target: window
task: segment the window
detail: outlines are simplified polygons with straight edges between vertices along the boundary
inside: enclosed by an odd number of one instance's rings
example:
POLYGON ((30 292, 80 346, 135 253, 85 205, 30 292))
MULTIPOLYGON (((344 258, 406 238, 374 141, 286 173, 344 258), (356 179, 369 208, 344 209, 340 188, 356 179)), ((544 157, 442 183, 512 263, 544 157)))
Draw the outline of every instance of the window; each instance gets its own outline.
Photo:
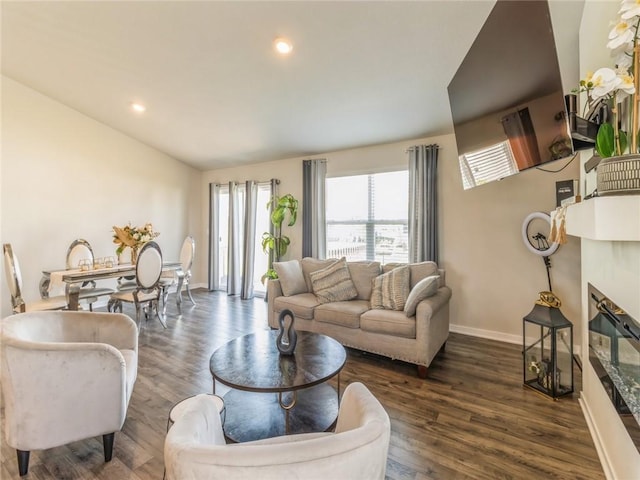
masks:
POLYGON ((364 260, 379 261, 383 264, 391 262, 408 262, 408 171, 328 178, 326 185, 327 258, 346 257, 349 261, 364 260))
POLYGON ((495 180, 499 180, 507 176, 518 173, 518 168, 508 141, 506 141, 490 146, 490 147, 465 154, 460 157, 460 167, 463 180, 463 188, 467 189, 495 180))

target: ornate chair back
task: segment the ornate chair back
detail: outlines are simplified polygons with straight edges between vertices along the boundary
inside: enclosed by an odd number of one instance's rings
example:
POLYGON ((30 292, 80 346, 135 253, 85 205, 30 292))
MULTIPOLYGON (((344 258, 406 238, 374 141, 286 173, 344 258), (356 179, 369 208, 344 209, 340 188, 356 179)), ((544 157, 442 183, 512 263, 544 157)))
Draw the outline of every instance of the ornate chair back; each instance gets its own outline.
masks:
POLYGON ((162 272, 162 267, 163 263, 161 249, 155 241, 150 241, 143 246, 138 257, 136 268, 136 280, 139 290, 147 293, 157 288, 162 272))
POLYGON ((93 265, 94 257, 93 251, 88 241, 84 239, 76 239, 71 244, 68 249, 66 257, 66 269, 78 268, 79 264, 81 260, 88 260, 92 266, 93 265))
POLYGON ((195 241, 192 236, 187 236, 184 241, 181 250, 180 256, 180 260, 183 272, 187 278, 190 276, 191 272, 190 272, 193 262, 195 251, 195 241))
POLYGON ((5 274, 11 297, 12 308, 16 311, 20 305, 25 303, 22 297, 22 281, 21 272, 18 260, 14 254, 11 245, 12 244, 3 244, 5 274))

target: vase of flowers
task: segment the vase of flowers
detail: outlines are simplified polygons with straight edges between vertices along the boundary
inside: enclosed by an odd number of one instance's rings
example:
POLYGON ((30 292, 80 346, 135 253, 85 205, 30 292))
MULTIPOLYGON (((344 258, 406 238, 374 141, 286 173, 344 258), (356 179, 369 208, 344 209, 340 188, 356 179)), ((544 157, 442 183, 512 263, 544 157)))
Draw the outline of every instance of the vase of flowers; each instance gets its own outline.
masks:
POLYGON ((114 235, 113 236, 113 242, 119 246, 116 249, 116 253, 119 257, 127 246, 131 251, 131 263, 135 264, 137 260, 138 251, 144 244, 159 236, 159 232, 155 232, 151 223, 147 223, 141 227, 134 227, 129 224, 123 227, 113 226, 114 235))
POLYGON ((597 186, 599 195, 640 193, 639 106, 640 74, 639 70, 640 42, 638 41, 640 33, 640 5, 634 0, 622 0, 615 24, 609 34, 607 46, 610 50, 615 68, 600 68, 580 81, 579 91, 587 94, 587 105, 590 109, 599 102, 606 102, 611 113, 611 122, 602 124, 598 131, 595 148, 597 152, 603 159, 597 167, 597 186))

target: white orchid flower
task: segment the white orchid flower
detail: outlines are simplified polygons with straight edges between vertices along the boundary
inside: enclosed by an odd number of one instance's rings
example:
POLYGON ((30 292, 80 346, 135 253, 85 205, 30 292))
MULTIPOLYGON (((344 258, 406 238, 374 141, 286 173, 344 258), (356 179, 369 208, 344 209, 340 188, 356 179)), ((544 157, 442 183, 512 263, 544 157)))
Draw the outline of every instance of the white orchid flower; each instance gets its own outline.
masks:
POLYGON ((591 91, 591 95, 594 100, 607 96, 618 89, 622 81, 613 69, 604 67, 599 69, 592 74, 591 80, 593 87, 591 91))
POLYGON ((611 51, 611 56, 613 59, 615 64, 618 69, 623 68, 628 70, 632 67, 633 59, 633 44, 626 44, 611 51))
POLYGON ((619 12, 622 18, 626 20, 632 19, 635 17, 640 16, 640 3, 636 0, 623 0, 619 12))
POLYGON ((621 17, 614 26, 608 35, 609 41, 607 44, 607 48, 614 50, 628 44, 633 44, 635 37, 635 25, 621 17))
POLYGON ((634 77, 625 70, 619 70, 617 75, 620 80, 619 86, 617 87, 618 91, 618 99, 620 100, 629 95, 633 95, 635 92, 634 77))

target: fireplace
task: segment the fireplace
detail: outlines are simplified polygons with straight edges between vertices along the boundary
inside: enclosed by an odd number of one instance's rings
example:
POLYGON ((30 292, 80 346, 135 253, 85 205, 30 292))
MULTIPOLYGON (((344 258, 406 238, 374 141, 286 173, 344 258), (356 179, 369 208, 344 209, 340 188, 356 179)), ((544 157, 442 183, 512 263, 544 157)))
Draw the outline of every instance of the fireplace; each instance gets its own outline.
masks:
POLYGON ((621 420, 639 452, 640 452, 640 323, 627 314, 602 293, 592 285, 588 283, 589 315, 589 360, 621 420))

